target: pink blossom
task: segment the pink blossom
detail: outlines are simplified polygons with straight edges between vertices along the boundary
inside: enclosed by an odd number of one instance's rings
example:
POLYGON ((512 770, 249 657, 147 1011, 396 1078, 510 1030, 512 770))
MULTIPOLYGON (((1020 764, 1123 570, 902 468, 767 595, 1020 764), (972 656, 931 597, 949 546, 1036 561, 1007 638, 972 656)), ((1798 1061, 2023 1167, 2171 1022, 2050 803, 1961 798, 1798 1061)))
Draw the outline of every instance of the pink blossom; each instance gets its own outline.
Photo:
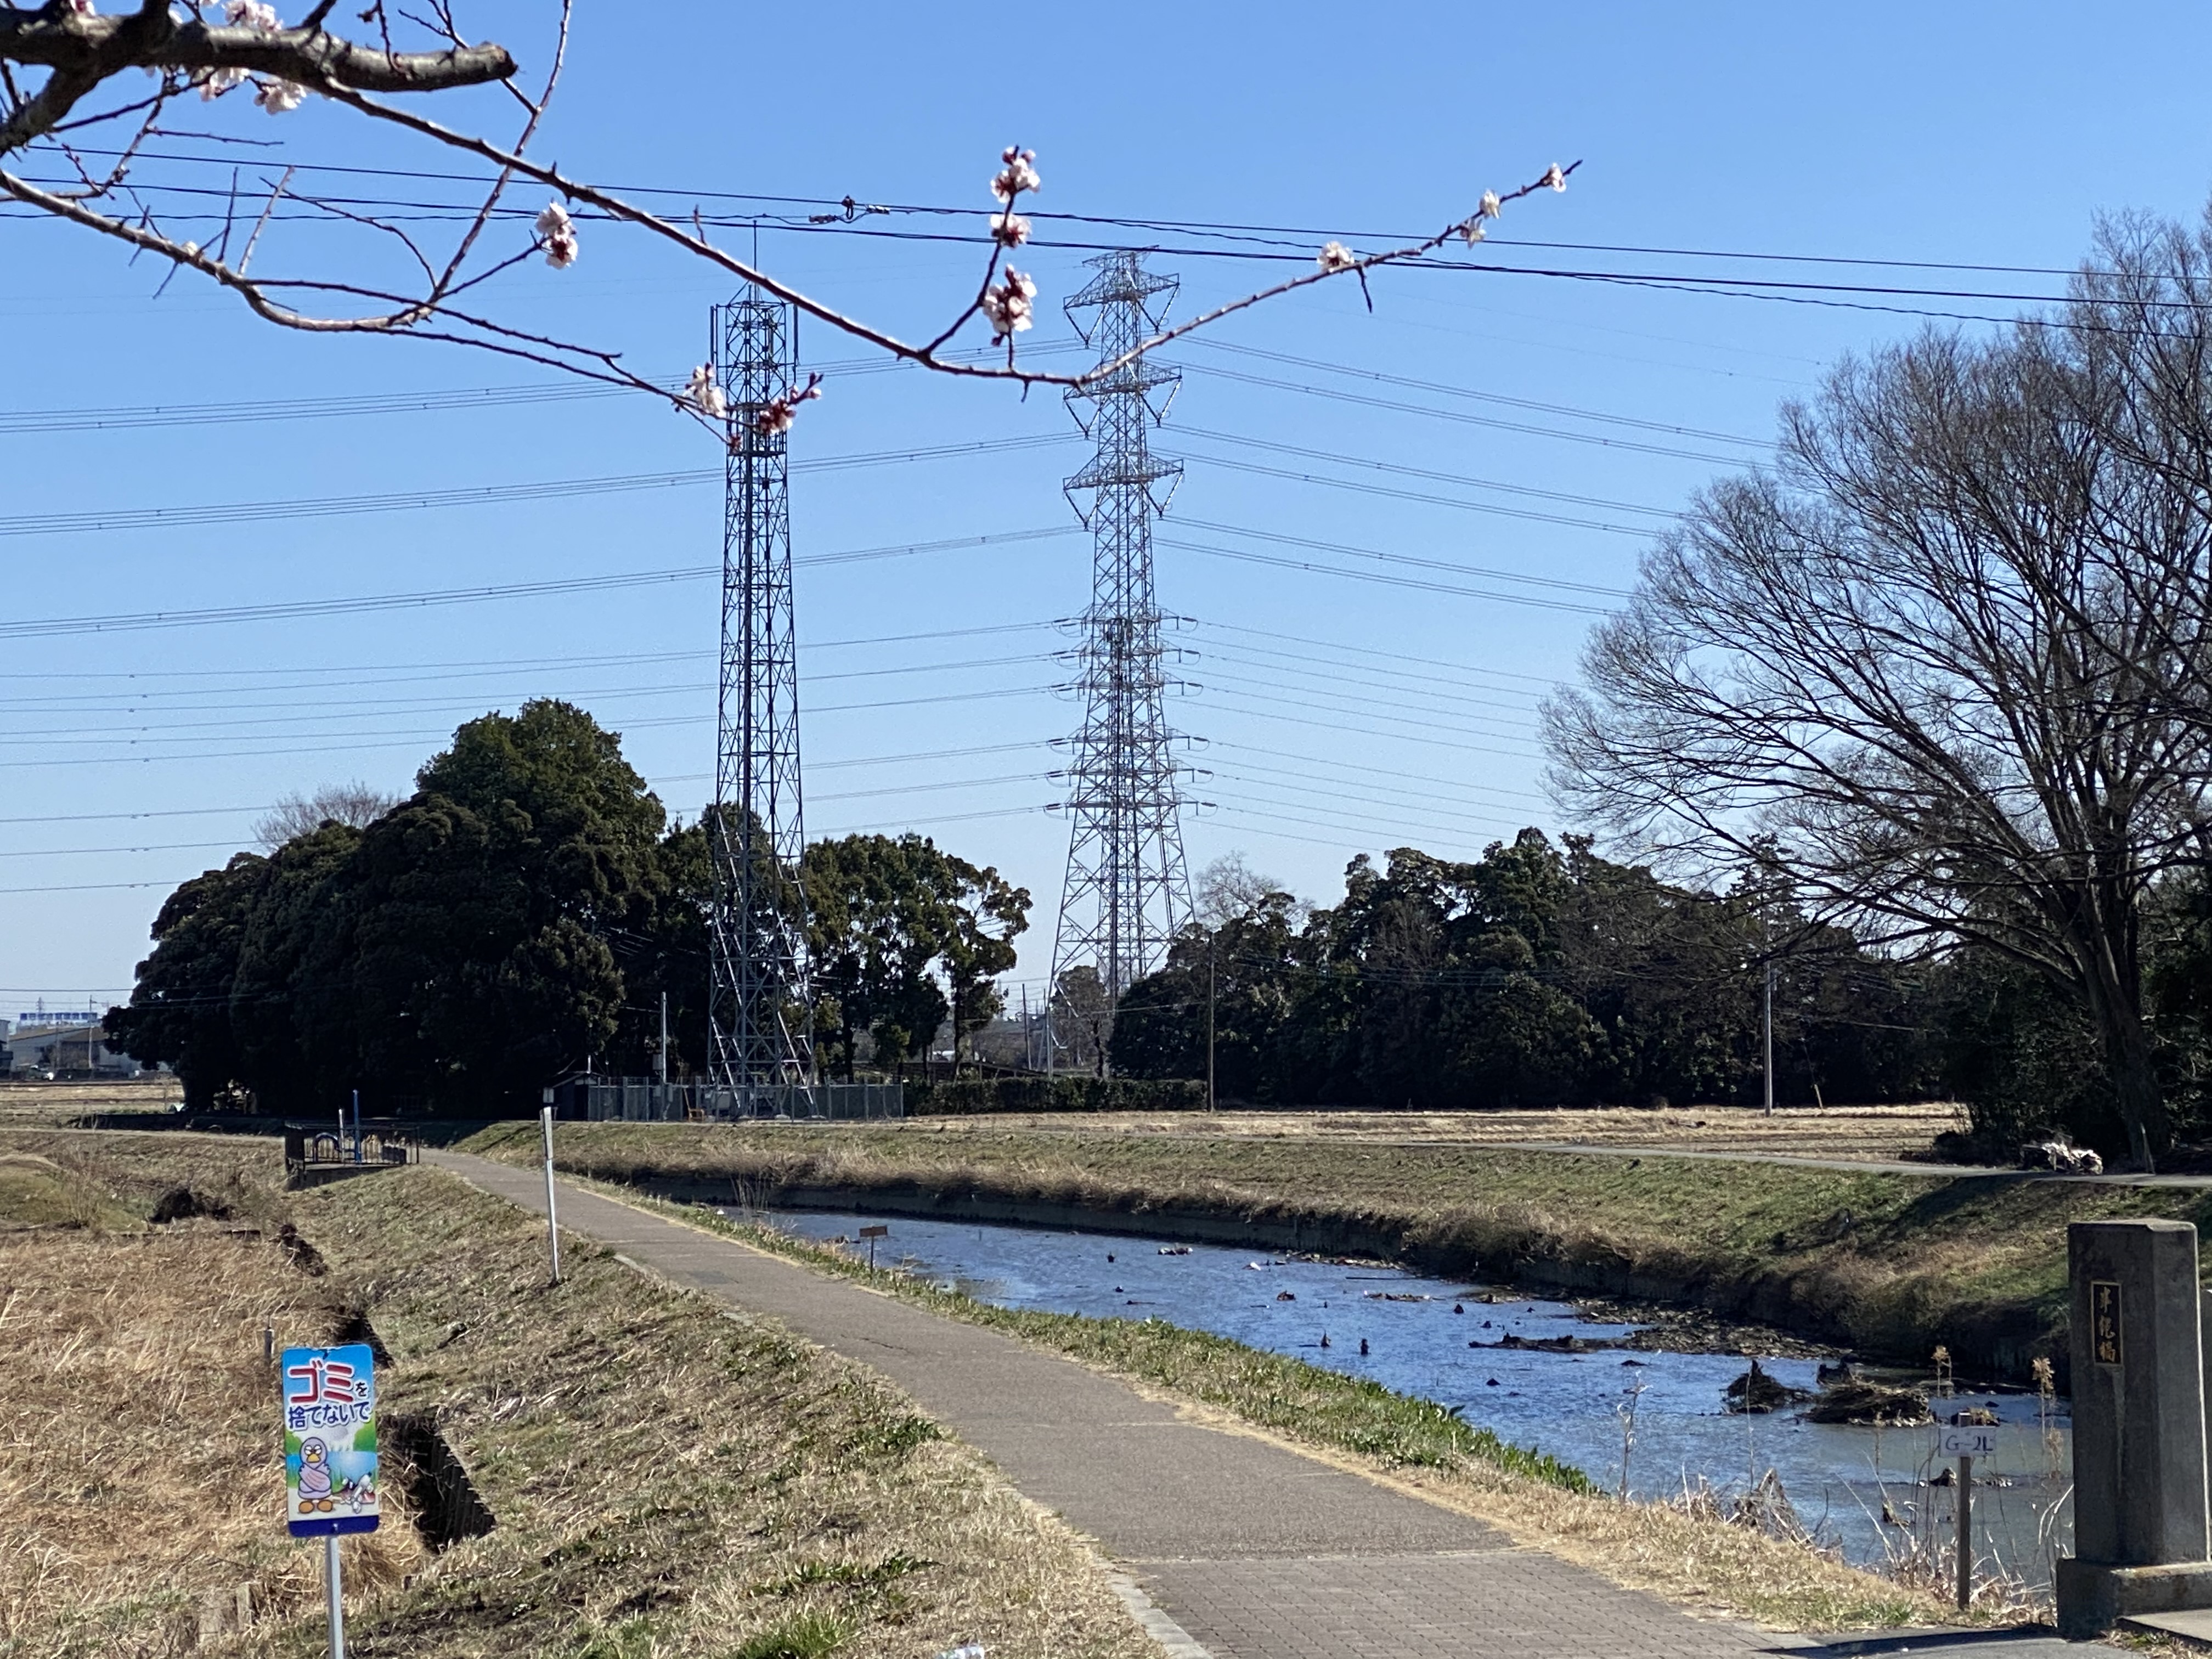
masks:
POLYGON ((557 270, 568 268, 577 261, 580 250, 576 231, 570 216, 563 204, 556 201, 549 204, 536 219, 535 227, 544 250, 548 265, 557 270))
POLYGON ((979 306, 994 329, 994 344, 1016 332, 1027 331, 1033 326, 1033 301, 1037 288, 1031 278, 1009 266, 1001 283, 986 290, 979 306))
POLYGON ((1034 168, 1035 152, 1009 145, 1002 154, 1003 169, 990 180, 990 189, 997 200, 1011 204, 1018 195, 1026 191, 1032 192, 1041 190, 1041 179, 1034 168))
POLYGON ((285 113, 297 108, 304 100, 307 89, 298 83, 283 79, 268 79, 257 82, 256 104, 272 116, 285 113))
POLYGON ((752 422, 754 431, 763 435, 775 435, 787 433, 793 424, 798 406, 821 396, 821 375, 817 373, 811 376, 805 388, 787 390, 763 406, 752 422))
POLYGON ((727 400, 721 388, 716 384, 711 366, 702 363, 693 370, 684 394, 684 398, 707 416, 714 419, 725 418, 727 413, 727 400))

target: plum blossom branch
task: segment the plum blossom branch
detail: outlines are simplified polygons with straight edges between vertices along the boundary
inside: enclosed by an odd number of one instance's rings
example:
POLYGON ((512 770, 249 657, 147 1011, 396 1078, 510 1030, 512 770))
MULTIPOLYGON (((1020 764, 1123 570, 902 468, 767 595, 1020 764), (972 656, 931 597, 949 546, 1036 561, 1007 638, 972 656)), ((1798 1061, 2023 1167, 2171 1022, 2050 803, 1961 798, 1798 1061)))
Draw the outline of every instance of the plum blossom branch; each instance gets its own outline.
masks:
MULTIPOLYGON (((679 392, 627 370, 613 351, 513 329, 456 307, 454 300, 533 256, 563 271, 581 258, 580 217, 634 226, 894 357, 939 373, 1018 384, 1084 386, 1194 330, 1314 283, 1352 276, 1366 290, 1370 270, 1428 258, 1456 235, 1473 246, 1504 205, 1541 189, 1563 190, 1577 162, 1504 195, 1486 191, 1471 214, 1416 244, 1367 254, 1331 240, 1311 270, 1158 331, 1116 359, 1072 373, 1031 369, 1017 358, 1018 337, 1034 328, 1037 279, 1008 262, 1035 234, 1022 199, 1042 187, 1033 151, 1010 144, 989 180, 988 253, 974 295, 937 334, 916 343, 830 306, 713 242, 702 219, 669 220, 529 155, 567 61, 572 0, 562 0, 546 77, 534 94, 516 85, 517 62, 503 46, 469 44, 447 0, 428 0, 422 15, 370 0, 360 18, 374 27, 373 44, 349 41, 325 27, 336 0, 317 0, 297 27, 286 27, 270 0, 222 0, 220 23, 204 21, 199 3, 173 10, 171 0, 139 0, 135 10, 102 15, 93 0, 63 0, 33 9, 0 2, 0 160, 66 130, 137 117, 136 134, 98 177, 64 145, 82 187, 55 191, 0 167, 0 195, 160 258, 230 289, 265 321, 313 333, 390 333, 474 346, 652 392, 710 424, 737 418, 708 369, 679 392), (169 100, 192 93, 214 104, 246 85, 258 110, 280 117, 300 108, 310 93, 496 169, 455 244, 435 256, 399 227, 298 191, 294 167, 272 184, 234 265, 229 259, 236 190, 213 251, 163 231, 127 175, 169 100), (386 293, 372 284, 247 274, 283 199, 398 240, 422 279, 419 290, 386 293), (386 99, 496 84, 522 107, 520 131, 505 145, 386 99), (526 179, 551 192, 520 252, 483 250, 514 183, 526 179), (91 115, 75 117, 76 106, 114 76, 136 67, 158 77, 155 93, 91 115), (947 349, 977 316, 1006 356, 998 362, 947 349), (433 50, 402 50, 392 18, 428 37, 433 50), (20 69, 45 70, 45 83, 27 93, 16 82, 20 69), (357 315, 320 314, 357 301, 375 307, 357 315), (112 194, 129 205, 128 215, 92 204, 112 194)), ((817 376, 747 415, 781 432, 822 391, 817 376)), ((848 198, 843 217, 884 210, 848 198)))

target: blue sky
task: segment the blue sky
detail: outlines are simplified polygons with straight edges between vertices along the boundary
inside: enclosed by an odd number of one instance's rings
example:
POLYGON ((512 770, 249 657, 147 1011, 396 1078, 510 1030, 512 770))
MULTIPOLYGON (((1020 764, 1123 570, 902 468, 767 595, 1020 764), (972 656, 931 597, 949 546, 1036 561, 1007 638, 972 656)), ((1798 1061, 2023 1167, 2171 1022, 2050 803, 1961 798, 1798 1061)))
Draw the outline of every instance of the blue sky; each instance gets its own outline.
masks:
MULTIPOLYGON (((2054 6, 1400 6, 1378 17, 1323 5, 1058 8, 621 6, 586 0, 541 154, 612 184, 974 207, 1004 143, 1037 150, 1044 210, 1377 232, 1430 229, 1556 161, 1583 160, 1572 189, 1509 208, 1492 262, 2043 293, 2051 277, 1760 264, 1753 253, 2065 267, 2105 210, 2194 216, 2212 181, 2199 76, 2212 16, 2178 5, 2054 6), (1515 246, 1532 240, 1716 251, 1711 262, 1515 246)), ((1455 594, 1225 557, 1221 550, 1349 568, 1361 561, 1283 537, 1604 590, 1627 586, 1646 531, 1771 432, 1777 400, 1806 392, 1838 354, 1912 332, 1922 317, 1516 275, 1406 272, 1377 280, 1374 315, 1341 283, 1270 306, 1175 354, 1188 376, 1158 443, 1190 464, 1159 550, 1159 590, 1194 655, 1172 720, 1204 742, 1187 840, 1194 868, 1229 851, 1325 900, 1351 855, 1408 843, 1466 857, 1527 822, 1558 827, 1539 792, 1533 702, 1572 668, 1589 612, 1604 593, 1397 566, 1455 594)), ((696 814, 711 770, 712 584, 690 580, 647 587, 290 620, 0 642, 0 1013, 120 994, 167 886, 224 858, 277 796, 356 777, 398 792, 459 719, 552 693, 594 708, 676 812, 696 814)), ((866 350, 808 325, 801 349, 830 378, 793 439, 809 832, 912 826, 1027 884, 1038 901, 1021 972, 1042 974, 1066 845, 1047 742, 1077 720, 1051 657, 1088 590, 1089 544, 1073 533, 838 563, 822 555, 1070 526, 1059 484, 1085 453, 1056 397, 860 368, 866 350), (1010 438, 1065 441, 894 465, 823 468, 823 461, 1010 438)), ((623 398, 275 422, 57 431, 22 412, 450 391, 544 383, 538 370, 416 343, 317 340, 277 332, 186 277, 168 284, 79 232, 0 217, 7 517, 388 494, 714 468, 712 441, 661 406, 623 398)), ((694 486, 428 510, 0 536, 0 622, 392 593, 708 566, 718 557, 719 489, 694 486)), ((588 224, 574 270, 521 265, 489 291, 507 319, 617 346, 645 373, 678 377, 697 359, 723 280, 629 234, 588 224)), ((976 251, 933 243, 765 229, 763 261, 838 305, 909 331, 930 327, 972 293, 976 251)), ((294 141, 301 159, 452 168, 317 106, 283 119, 219 106, 208 131, 294 141)), ((1080 252, 1038 246, 1039 349, 1069 342, 1058 303, 1081 282, 1080 252)), ((1184 282, 1179 312, 1252 287, 1270 267, 1161 255, 1184 282)), ((476 28, 540 57, 542 7, 477 10, 476 28)), ((262 259, 326 256, 314 230, 279 224, 262 259)))

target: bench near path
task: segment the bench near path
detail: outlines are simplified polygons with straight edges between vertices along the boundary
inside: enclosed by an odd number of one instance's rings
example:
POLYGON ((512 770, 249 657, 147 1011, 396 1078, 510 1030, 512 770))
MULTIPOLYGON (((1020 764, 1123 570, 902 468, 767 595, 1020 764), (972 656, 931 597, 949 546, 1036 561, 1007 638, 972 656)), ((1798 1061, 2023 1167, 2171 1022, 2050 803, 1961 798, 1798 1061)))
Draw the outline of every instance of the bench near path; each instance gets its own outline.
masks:
MULTIPOLYGON (((1174 1407, 1054 1354, 562 1182, 562 1226, 611 1247, 636 1264, 741 1310, 775 1316, 807 1338, 882 1372, 999 1466, 1018 1490, 1091 1536, 1130 1583, 1129 1598, 1175 1659, 1713 1659, 1788 1652, 1800 1659, 1888 1653, 2033 1659, 2100 1652, 2042 1637, 1974 1635, 1841 1638, 1832 1645, 1690 1617, 1648 1594, 1617 1588, 1582 1567, 1515 1544, 1497 1528, 1265 1439, 1185 1419, 1174 1407)), ((542 1174, 464 1154, 425 1149, 423 1158, 538 1214, 544 1209, 542 1174)))

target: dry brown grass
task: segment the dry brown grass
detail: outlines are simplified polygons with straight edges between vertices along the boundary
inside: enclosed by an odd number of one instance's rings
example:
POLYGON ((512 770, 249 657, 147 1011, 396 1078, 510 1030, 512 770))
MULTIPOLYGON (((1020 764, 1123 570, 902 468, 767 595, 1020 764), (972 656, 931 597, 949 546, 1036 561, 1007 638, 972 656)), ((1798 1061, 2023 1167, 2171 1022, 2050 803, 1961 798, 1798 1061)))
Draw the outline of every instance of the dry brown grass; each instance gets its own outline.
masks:
POLYGON ((915 1127, 952 1133, 995 1127, 1034 1133, 1164 1138, 1231 1138, 1387 1145, 1498 1146, 1544 1145, 1770 1154, 1848 1160, 1892 1161, 1925 1158, 1937 1133, 1967 1127, 1964 1108, 1950 1102, 1778 1109, 1771 1117, 1753 1108, 1715 1107, 1656 1109, 1592 1109, 1463 1112, 1255 1111, 1231 1109, 1212 1114, 1169 1113, 1009 1115, 985 1119, 918 1118, 915 1127))
POLYGON ((88 1114, 108 1112, 164 1111, 183 1097, 182 1085, 174 1077, 161 1075, 138 1079, 102 1082, 35 1083, 0 1081, 0 1127, 57 1127, 88 1114))
POLYGON ((729 1314, 700 1295, 644 1279, 605 1249, 573 1240, 559 1290, 544 1287, 542 1224, 437 1170, 416 1168, 325 1188, 301 1199, 302 1225, 332 1257, 374 1266, 370 1311, 397 1363, 387 1382, 392 1405, 434 1409, 501 1524, 437 1558, 405 1591, 363 1610, 362 1650, 420 1656, 572 1653, 596 1659, 741 1653, 749 1641, 834 1636, 840 1659, 905 1658, 975 1640, 1012 1651, 1140 1659, 1151 1650, 1087 1548, 874 1373, 802 1341, 771 1322, 729 1314))
MULTIPOLYGON (((307 1608, 319 1594, 313 1561, 284 1538, 277 1491, 274 1368, 264 1363, 261 1329, 270 1320, 289 1334, 327 1333, 334 1315, 330 1293, 255 1230, 201 1219, 153 1229, 105 1183, 52 1158, 15 1152, 1 1155, 0 1224, 0 1654, 27 1659, 181 1653, 198 1638, 201 1601, 214 1594, 234 1607, 239 1585, 275 1619, 307 1608)), ((364 1581, 394 1584, 422 1553, 404 1524, 380 1534, 360 1554, 364 1581)))
POLYGON ((386 1408, 433 1412, 499 1522, 491 1533, 433 1554, 401 1513, 367 1540, 347 1540, 350 1649, 361 1655, 654 1659, 680 1655, 902 1659, 971 1641, 1075 1659, 1146 1659, 1152 1651, 1086 1547, 873 1374, 693 1294, 646 1280, 605 1251, 573 1240, 561 1289, 544 1285, 542 1226, 434 1170, 387 1170, 286 1200, 264 1183, 273 1154, 258 1144, 161 1136, 0 1136, 25 1186, 74 1188, 107 1218, 96 1226, 65 1216, 0 1237, 0 1657, 22 1659, 179 1654, 200 1635, 203 1601, 250 1582, 264 1617, 244 1631, 209 1632, 204 1650, 242 1659, 319 1652, 319 1549, 283 1534, 272 1370, 261 1358, 265 1321, 282 1343, 325 1339, 342 1308, 364 1309, 396 1361, 379 1380, 386 1408), (181 1184, 264 1206, 257 1220, 144 1225, 149 1194, 181 1184), (333 1265, 327 1278, 307 1277, 267 1234, 281 1215, 291 1218, 333 1265))

